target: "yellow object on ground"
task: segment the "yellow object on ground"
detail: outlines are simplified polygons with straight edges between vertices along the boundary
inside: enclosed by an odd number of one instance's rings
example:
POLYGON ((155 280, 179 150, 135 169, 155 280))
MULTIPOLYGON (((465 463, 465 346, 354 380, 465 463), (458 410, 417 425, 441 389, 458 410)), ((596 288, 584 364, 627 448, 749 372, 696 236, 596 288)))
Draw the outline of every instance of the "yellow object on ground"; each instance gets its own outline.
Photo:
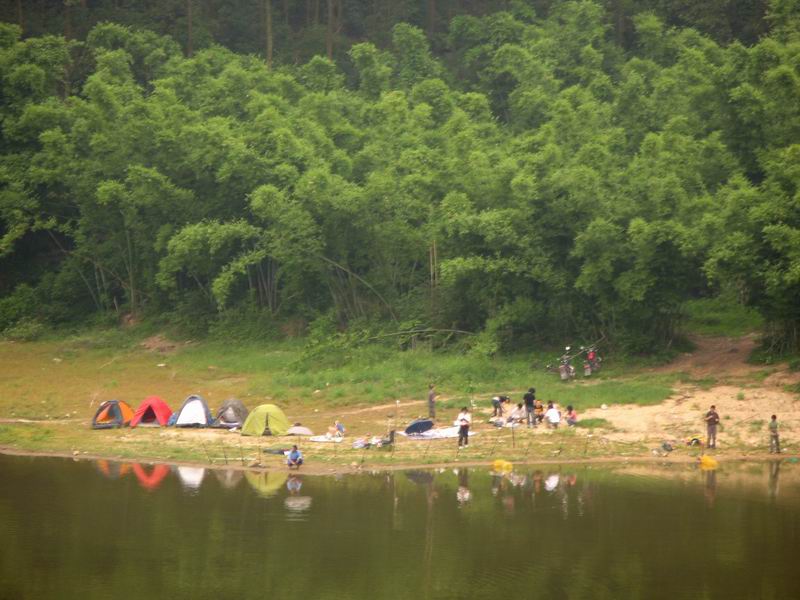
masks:
POLYGON ((717 468, 719 464, 717 460, 707 455, 700 456, 700 465, 701 469, 706 470, 712 470, 717 468))
POLYGON ((513 464, 508 461, 500 459, 496 459, 498 460, 493 461, 493 470, 496 472, 509 472, 513 470, 513 464))

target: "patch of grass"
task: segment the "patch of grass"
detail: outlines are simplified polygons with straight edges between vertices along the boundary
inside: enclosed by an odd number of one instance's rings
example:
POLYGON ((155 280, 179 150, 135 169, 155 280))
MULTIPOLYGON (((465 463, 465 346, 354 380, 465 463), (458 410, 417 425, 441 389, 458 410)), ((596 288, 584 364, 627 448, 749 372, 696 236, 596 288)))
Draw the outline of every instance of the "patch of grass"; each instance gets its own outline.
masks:
POLYGON ((749 429, 751 433, 756 433, 764 428, 765 420, 752 420, 749 425, 749 429))
POLYGON ((544 400, 556 400, 561 406, 572 405, 577 409, 597 408, 604 404, 634 404, 642 406, 657 404, 667 399, 672 393, 672 387, 660 381, 632 379, 633 380, 605 381, 592 385, 582 385, 564 386, 559 389, 554 389, 550 386, 544 386, 542 393, 537 395, 544 400))
POLYGON ((793 393, 800 394, 800 383, 785 385, 784 390, 790 393, 793 393))
POLYGON ((683 328, 688 332, 703 335, 709 335, 739 337, 748 333, 759 330, 763 325, 763 320, 757 311, 738 302, 732 294, 721 294, 720 296, 689 301, 685 304, 686 318, 683 328))
POLYGON ((578 420, 576 427, 592 429, 597 428, 609 429, 613 429, 612 424, 607 420, 603 418, 591 418, 587 419, 578 420))
POLYGON ((681 373, 679 380, 681 383, 693 385, 701 389, 706 390, 710 389, 715 386, 718 382, 717 378, 713 377, 693 378, 687 374, 681 373))

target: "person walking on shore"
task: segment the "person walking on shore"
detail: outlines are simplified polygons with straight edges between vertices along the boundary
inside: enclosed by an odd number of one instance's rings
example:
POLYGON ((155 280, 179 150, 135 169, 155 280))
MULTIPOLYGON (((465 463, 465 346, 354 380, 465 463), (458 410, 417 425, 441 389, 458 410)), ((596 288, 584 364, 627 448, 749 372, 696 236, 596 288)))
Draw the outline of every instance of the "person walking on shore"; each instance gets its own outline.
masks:
POLYGON ((434 384, 430 382, 427 399, 429 415, 429 419, 435 419, 435 399, 437 395, 434 384))
POLYGON ((770 435, 770 453, 780 453, 780 445, 778 427, 777 416, 773 414, 771 417, 771 420, 768 426, 770 435))
POLYGON ((535 388, 531 387, 523 396, 525 408, 525 412, 527 427, 530 428, 536 425, 536 420, 534 414, 534 407, 536 399, 535 394, 535 388))
POLYGON ((469 442, 469 430, 471 422, 471 416, 468 407, 463 407, 456 420, 459 427, 458 444, 459 448, 468 446, 469 442))
POLYGON ((709 410, 704 417, 707 427, 707 441, 706 448, 716 449, 716 440, 717 426, 720 420, 719 415, 716 410, 715 405, 711 405, 709 410))

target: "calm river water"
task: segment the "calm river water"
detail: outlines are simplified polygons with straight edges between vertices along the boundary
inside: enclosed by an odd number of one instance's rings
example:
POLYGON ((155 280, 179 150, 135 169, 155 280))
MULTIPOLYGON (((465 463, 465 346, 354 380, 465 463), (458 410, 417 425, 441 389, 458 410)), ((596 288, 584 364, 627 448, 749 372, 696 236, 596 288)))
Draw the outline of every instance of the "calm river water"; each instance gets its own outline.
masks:
POLYGON ((726 466, 716 472, 703 472, 691 466, 602 468, 581 466, 523 467, 502 478, 482 469, 377 473, 330 477, 294 476, 131 464, 0 456, 0 599, 257 598, 337 599, 432 598, 709 598, 800 599, 800 464, 774 463, 726 466))

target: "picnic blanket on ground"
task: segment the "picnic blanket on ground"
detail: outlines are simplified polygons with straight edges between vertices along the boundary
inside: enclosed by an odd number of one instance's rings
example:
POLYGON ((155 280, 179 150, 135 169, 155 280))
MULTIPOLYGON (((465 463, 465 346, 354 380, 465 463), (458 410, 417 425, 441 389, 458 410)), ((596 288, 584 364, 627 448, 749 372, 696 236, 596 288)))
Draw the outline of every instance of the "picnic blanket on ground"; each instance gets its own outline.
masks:
POLYGON ((309 437, 309 441, 315 442, 332 443, 339 443, 343 441, 344 437, 335 436, 320 435, 316 436, 309 437))
MULTIPOLYGON (((436 439, 457 438, 459 434, 459 427, 445 427, 443 428, 439 428, 431 429, 422 433, 416 434, 407 434, 404 432, 399 432, 397 433, 413 440, 427 440, 436 439)), ((477 432, 469 431, 469 437, 477 436, 477 432)))

